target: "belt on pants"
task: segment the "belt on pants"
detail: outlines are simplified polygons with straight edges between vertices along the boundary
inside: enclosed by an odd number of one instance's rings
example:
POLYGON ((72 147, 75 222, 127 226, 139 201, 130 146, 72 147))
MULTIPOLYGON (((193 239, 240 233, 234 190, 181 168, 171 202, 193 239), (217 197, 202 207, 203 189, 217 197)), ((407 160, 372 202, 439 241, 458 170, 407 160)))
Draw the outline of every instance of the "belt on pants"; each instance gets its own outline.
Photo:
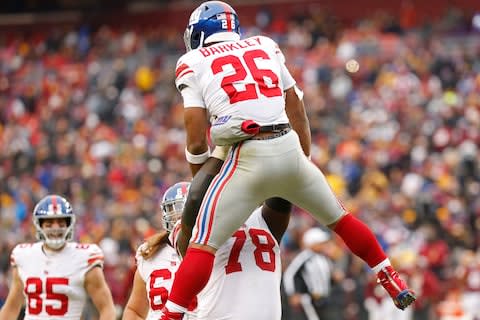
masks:
POLYGON ((268 140, 277 138, 282 136, 286 134, 291 131, 291 129, 290 124, 282 129, 279 129, 275 131, 261 131, 256 135, 250 138, 252 140, 268 140))
POLYGON ((289 123, 280 123, 282 124, 277 124, 261 126, 260 127, 258 132, 260 133, 265 132, 279 132, 286 129, 290 129, 291 127, 289 123))

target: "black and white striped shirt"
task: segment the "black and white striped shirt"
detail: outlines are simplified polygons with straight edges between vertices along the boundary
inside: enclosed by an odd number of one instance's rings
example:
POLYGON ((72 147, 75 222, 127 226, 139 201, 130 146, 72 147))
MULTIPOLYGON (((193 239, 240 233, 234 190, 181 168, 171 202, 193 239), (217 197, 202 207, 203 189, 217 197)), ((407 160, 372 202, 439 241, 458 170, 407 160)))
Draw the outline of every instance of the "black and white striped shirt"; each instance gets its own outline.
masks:
POLYGON ((297 294, 303 295, 302 300, 302 306, 308 319, 318 319, 314 308, 312 298, 316 299, 328 297, 331 289, 332 269, 332 261, 327 257, 306 248, 294 258, 285 271, 283 275, 283 281, 286 294, 290 296, 297 294))

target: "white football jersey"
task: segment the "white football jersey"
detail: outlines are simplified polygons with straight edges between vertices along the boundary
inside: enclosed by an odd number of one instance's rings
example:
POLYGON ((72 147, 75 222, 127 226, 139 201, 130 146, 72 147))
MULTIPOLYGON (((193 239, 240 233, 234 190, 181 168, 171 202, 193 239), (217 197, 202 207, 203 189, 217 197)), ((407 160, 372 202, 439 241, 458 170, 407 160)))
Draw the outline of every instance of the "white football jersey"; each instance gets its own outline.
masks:
POLYGON ((285 112, 284 91, 296 84, 285 65, 285 59, 277 44, 270 38, 263 36, 256 36, 235 42, 222 42, 207 47, 189 51, 178 60, 176 70, 176 86, 182 95, 185 107, 206 107, 213 122, 222 121, 230 117, 252 120, 261 125, 283 123, 287 123, 288 119, 285 112))
MULTIPOLYGON (((141 277, 145 283, 147 295, 149 303, 149 312, 146 320, 159 319, 162 314, 161 310, 164 306, 166 302, 173 283, 174 277, 180 263, 180 260, 175 250, 169 245, 165 245, 151 258, 146 260, 140 255, 141 245, 136 253, 137 269, 141 277)), ((188 318, 185 315, 184 319, 193 319, 192 317, 188 318)))
POLYGON ((11 264, 16 268, 24 286, 24 292, 26 304, 26 320, 70 319, 79 320, 81 316, 87 297, 84 282, 86 273, 94 267, 99 266, 103 267, 104 256, 100 248, 94 244, 83 244, 72 242, 67 242, 65 247, 61 251, 44 253, 43 242, 18 244, 12 251, 11 264))
POLYGON ((270 231, 261 213, 261 209, 257 208, 246 222, 216 253, 213 270, 209 281, 206 286, 198 296, 198 302, 196 315, 198 320, 243 320, 247 319, 264 320, 279 320, 281 316, 280 284, 281 280, 281 268, 280 249, 276 240, 270 231))

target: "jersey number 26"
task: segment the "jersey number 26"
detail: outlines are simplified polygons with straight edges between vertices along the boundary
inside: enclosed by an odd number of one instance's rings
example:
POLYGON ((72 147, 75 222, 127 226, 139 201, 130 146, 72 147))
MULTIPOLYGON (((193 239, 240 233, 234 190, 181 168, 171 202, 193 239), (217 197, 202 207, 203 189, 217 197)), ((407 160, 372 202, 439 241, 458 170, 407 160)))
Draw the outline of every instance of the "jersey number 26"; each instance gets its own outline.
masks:
POLYGON ((223 71, 224 66, 229 65, 235 70, 235 73, 224 77, 221 83, 221 86, 228 96, 231 104, 242 101, 256 99, 258 98, 257 87, 260 93, 267 97, 273 97, 282 96, 282 91, 279 86, 279 80, 278 75, 271 70, 267 69, 259 69, 254 60, 259 59, 270 60, 268 54, 262 50, 257 49, 244 52, 242 57, 231 55, 222 56, 212 61, 211 69, 214 75, 223 71), (249 72, 256 83, 247 83, 244 90, 237 90, 234 85, 235 82, 241 82, 247 78, 249 72))

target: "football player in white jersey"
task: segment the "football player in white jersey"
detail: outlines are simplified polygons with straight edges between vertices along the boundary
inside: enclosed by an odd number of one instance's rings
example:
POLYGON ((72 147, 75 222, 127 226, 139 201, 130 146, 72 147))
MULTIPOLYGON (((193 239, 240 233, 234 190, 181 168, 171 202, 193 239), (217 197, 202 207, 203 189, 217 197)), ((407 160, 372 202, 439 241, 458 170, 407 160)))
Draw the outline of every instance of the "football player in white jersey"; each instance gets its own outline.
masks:
POLYGON ((173 229, 176 222, 180 219, 190 183, 186 182, 179 182, 168 188, 163 195, 161 204, 163 231, 155 235, 150 238, 138 248, 136 255, 137 268, 135 273, 133 287, 128 301, 123 314, 123 320, 130 320, 145 319, 149 320, 158 319, 162 315, 161 311, 166 301, 177 269, 180 263, 180 260, 175 249, 169 244, 168 235, 173 229))
POLYGON ((33 221, 36 231, 38 242, 21 244, 17 245, 12 251, 11 260, 13 279, 7 299, 0 313, 0 320, 9 320, 17 318, 24 302, 26 306, 24 320, 40 320, 59 319, 80 320, 87 296, 91 298, 97 309, 101 320, 110 320, 115 319, 116 313, 111 293, 107 285, 102 271, 103 263, 103 254, 100 248, 94 244, 85 244, 72 242, 75 220, 75 216, 69 202, 64 198, 58 195, 48 195, 38 202, 33 211, 33 221))
POLYGON ((210 156, 206 134, 209 121, 212 142, 216 145, 231 145, 232 149, 220 172, 213 180, 203 199, 186 255, 177 273, 162 320, 179 320, 192 299, 205 287, 212 270, 215 253, 247 219, 258 204, 271 197, 280 197, 308 211, 321 223, 329 227, 341 237, 352 252, 364 260, 372 269, 398 308, 405 309, 416 299, 414 293, 398 275, 370 229, 342 206, 330 188, 322 172, 309 160, 311 139, 308 120, 300 91, 285 64, 285 58, 278 46, 272 39, 264 36, 255 36, 240 40, 239 18, 232 7, 222 1, 209 1, 201 4, 191 15, 184 36, 187 52, 177 61, 176 76, 176 85, 182 96, 184 104, 184 121, 186 132, 186 158, 194 175, 210 156))
MULTIPOLYGON (((255 210, 247 220, 216 252, 212 273, 206 286, 197 296, 197 303, 196 316, 198 320, 242 320, 246 319, 267 320, 281 320, 281 295, 280 290, 282 269, 281 264, 279 243, 288 223, 289 214, 290 210, 283 212, 276 211, 265 204, 255 210), (274 222, 284 227, 270 228, 274 222)), ((270 203, 283 200, 279 199, 271 199, 270 203)))
MULTIPOLYGON (((247 319, 270 320, 281 320, 281 301, 280 294, 281 266, 279 242, 287 227, 290 215, 291 205, 282 199, 269 199, 266 204, 255 210, 243 226, 218 250, 214 264, 212 276, 196 300, 196 304, 189 309, 196 309, 188 315, 188 319, 205 320, 242 320, 247 319), (225 296, 236 300, 233 305, 225 296), (251 294, 252 289, 256 294, 251 294)), ((160 232, 152 241, 148 241, 141 246, 137 255, 137 270, 131 295, 124 313, 123 320, 131 320, 144 319, 148 312, 148 320, 153 313, 158 320, 158 312, 154 311, 154 306, 163 306, 171 286, 178 264, 170 265, 171 256, 177 257, 170 245, 176 246, 177 233, 179 227, 178 223, 173 231, 172 227, 175 220, 179 219, 187 196, 184 192, 186 183, 178 183, 167 190, 162 203, 162 208, 165 228, 170 232, 169 245, 159 248, 161 243, 166 241, 166 234, 160 232), (164 269, 169 269, 168 277, 152 282, 148 275, 159 270, 159 266, 164 269), (152 284, 157 288, 162 287, 164 296, 158 297, 157 304, 152 304, 152 284), (162 253, 163 249, 168 252, 167 257, 162 253), (151 257, 146 261, 144 256, 151 257)), ((198 176, 215 174, 220 169, 222 160, 212 158, 200 171, 198 176)), ((207 185, 202 185, 195 192, 205 194, 207 185)), ((197 214, 191 210, 190 214, 197 214)), ((162 272, 162 277, 167 273, 162 272)))

